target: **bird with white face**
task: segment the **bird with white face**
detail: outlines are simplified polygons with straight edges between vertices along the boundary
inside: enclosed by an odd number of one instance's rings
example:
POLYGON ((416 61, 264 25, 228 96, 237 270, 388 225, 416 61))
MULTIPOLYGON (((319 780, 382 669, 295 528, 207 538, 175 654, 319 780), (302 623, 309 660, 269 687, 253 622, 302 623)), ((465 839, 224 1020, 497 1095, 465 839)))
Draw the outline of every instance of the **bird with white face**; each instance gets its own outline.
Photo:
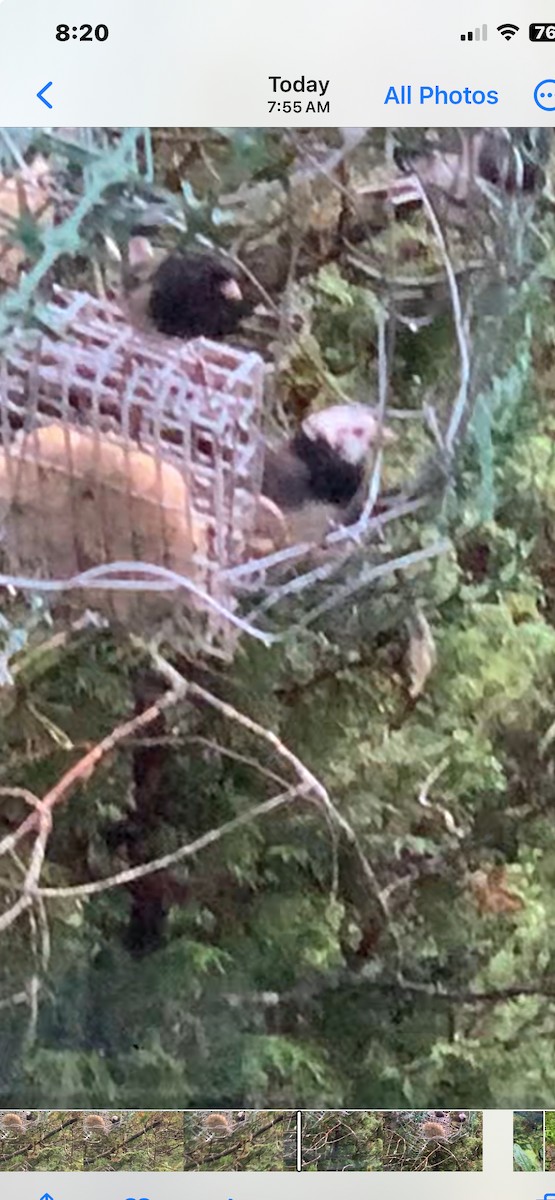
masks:
POLYGON ((262 495, 283 513, 288 527, 288 541, 319 541, 333 525, 353 522, 361 512, 362 493, 370 452, 395 440, 394 431, 380 423, 376 411, 361 404, 342 404, 333 406, 308 416, 294 435, 275 447, 267 447, 265 455, 262 495), (357 508, 357 497, 361 497, 361 504, 357 508))

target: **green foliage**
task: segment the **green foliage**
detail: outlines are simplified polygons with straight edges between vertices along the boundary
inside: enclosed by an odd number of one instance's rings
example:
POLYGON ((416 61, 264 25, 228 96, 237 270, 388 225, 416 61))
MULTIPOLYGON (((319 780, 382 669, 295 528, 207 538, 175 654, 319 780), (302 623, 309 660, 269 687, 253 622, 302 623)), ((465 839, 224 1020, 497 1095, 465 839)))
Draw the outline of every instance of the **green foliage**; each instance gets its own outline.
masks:
POLYGON ((555 1160, 555 1113, 552 1111, 545 1111, 545 1169, 551 1172, 554 1168, 555 1160))
POLYGON ((107 148, 95 155, 87 165, 84 177, 84 192, 77 201, 70 215, 62 222, 44 230, 40 235, 37 229, 32 238, 26 221, 15 231, 15 241, 21 241, 27 251, 40 248, 41 252, 32 268, 20 281, 18 287, 0 299, 0 336, 6 334, 14 320, 29 315, 35 301, 36 315, 39 320, 45 318, 36 299, 37 290, 47 272, 65 255, 74 255, 85 250, 82 238, 82 225, 86 218, 104 201, 109 188, 115 185, 137 177, 136 146, 140 130, 130 129, 125 131, 118 145, 107 148))
POLYGON ((541 1169, 539 1161, 535 1153, 530 1149, 524 1149, 516 1144, 513 1147, 513 1156, 516 1169, 520 1171, 537 1171, 541 1169))
POLYGON ((383 1169, 383 1123, 382 1114, 378 1112, 332 1112, 306 1113, 303 1118, 303 1169, 310 1171, 378 1171, 383 1169))
POLYGON ((314 302, 314 330, 319 342, 324 348, 326 365, 337 375, 345 376, 344 385, 359 386, 375 356, 375 343, 380 306, 373 293, 366 288, 347 282, 336 265, 321 268, 313 284, 314 302))
POLYGON ((518 1171, 540 1171, 544 1169, 544 1112, 521 1111, 514 1113, 514 1140, 513 1153, 514 1169, 518 1171))

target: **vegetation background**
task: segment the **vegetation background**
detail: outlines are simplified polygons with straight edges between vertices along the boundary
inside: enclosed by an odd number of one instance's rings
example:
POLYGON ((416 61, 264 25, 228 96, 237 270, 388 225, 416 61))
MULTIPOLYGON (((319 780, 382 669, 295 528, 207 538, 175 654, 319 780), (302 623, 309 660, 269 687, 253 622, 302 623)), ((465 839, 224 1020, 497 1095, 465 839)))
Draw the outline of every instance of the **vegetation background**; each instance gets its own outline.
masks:
POLYGON ((119 1113, 120 1123, 105 1136, 97 1134, 87 1141, 83 1135, 83 1114, 75 1111, 44 1111, 22 1137, 9 1137, 0 1143, 0 1171, 61 1171, 105 1172, 132 1171, 175 1172, 206 1170, 295 1170, 295 1113, 249 1113, 245 1124, 237 1126, 225 1139, 209 1137, 203 1122, 203 1114, 174 1111, 140 1111, 119 1113))
POLYGON ((438 1124, 436 1114, 410 1111, 383 1114, 383 1171, 440 1172, 481 1171, 483 1167, 482 1115, 479 1111, 465 1114, 467 1120, 458 1125, 451 1118, 449 1114, 443 1114, 439 1122, 439 1128, 444 1127, 444 1137, 430 1137, 430 1123, 437 1132, 438 1124))
MULTIPOLYGON (((484 186, 470 205, 429 187, 463 305, 472 365, 464 443, 424 489, 425 507, 386 528, 390 558, 430 549, 430 557, 364 586, 353 572, 379 551, 361 546, 341 579, 276 606, 271 628, 282 636, 269 648, 244 637, 230 666, 166 645, 165 654, 188 677, 277 735, 322 783, 344 825, 302 796, 261 818, 248 816, 282 777, 280 758, 247 728, 208 706, 186 700, 140 737, 124 743, 58 807, 41 875, 41 887, 69 888, 112 876, 245 816, 183 866, 93 894, 42 895, 0 926, 0 1103, 4 1106, 244 1107, 543 1106, 552 1099, 554 1075, 555 829, 553 821, 555 704, 555 323, 553 319, 555 219, 549 146, 542 185, 527 197, 484 186)), ((267 396, 268 430, 294 426, 306 411, 346 396, 375 400, 385 360, 391 409, 401 411, 399 443, 383 468, 386 486, 397 487, 438 456, 432 431, 445 428, 460 388, 460 349, 442 242, 422 203, 393 213, 376 180, 391 167, 392 140, 460 148, 460 131, 360 131, 359 141, 338 130, 3 131, 1 145, 4 179, 40 151, 65 201, 54 222, 31 210, 6 223, 5 243, 25 259, 0 300, 0 333, 7 339, 15 321, 39 322, 53 281, 101 290, 113 269, 105 235, 122 245, 143 212, 158 212, 159 241, 189 243, 197 234, 225 247, 245 264, 260 308, 243 327, 242 339, 274 364, 267 396), (386 346, 377 353, 386 314, 386 346)), ((0 883, 6 912, 17 904, 34 841, 8 842, 29 811, 20 787, 42 797, 81 756, 133 714, 138 676, 159 695, 149 656, 118 634, 93 630, 59 639, 46 605, 3 595, 4 683, 0 698, 0 838, 0 883)))
MULTIPOLYGON (((229 1127, 224 1134, 213 1132, 209 1124, 210 1113, 195 1111, 141 1111, 117 1113, 118 1123, 105 1134, 95 1132, 87 1141, 84 1137, 82 1112, 44 1111, 36 1115, 22 1135, 5 1137, 0 1144, 0 1172, 49 1170, 64 1171, 218 1171, 296 1171, 297 1161, 296 1112, 262 1111, 216 1114, 222 1121, 228 1119, 229 1127)), ((442 1116, 443 1138, 429 1137, 431 1120, 433 1133, 439 1128, 431 1111, 380 1112, 320 1110, 302 1113, 302 1170, 311 1172, 382 1171, 469 1171, 482 1170, 482 1113, 468 1112, 464 1123, 457 1125, 446 1112, 442 1116)))
POLYGON ((341 1112, 321 1111, 303 1114, 303 1170, 314 1171, 379 1171, 383 1169, 383 1113, 377 1112, 345 1111, 341 1112))
POLYGON ((546 1111, 545 1116, 545 1166, 546 1170, 551 1170, 555 1161, 555 1113, 552 1111, 546 1111))
POLYGON ((544 1112, 522 1111, 514 1113, 514 1145, 513 1149, 514 1169, 518 1171, 543 1171, 545 1159, 544 1150, 544 1112))

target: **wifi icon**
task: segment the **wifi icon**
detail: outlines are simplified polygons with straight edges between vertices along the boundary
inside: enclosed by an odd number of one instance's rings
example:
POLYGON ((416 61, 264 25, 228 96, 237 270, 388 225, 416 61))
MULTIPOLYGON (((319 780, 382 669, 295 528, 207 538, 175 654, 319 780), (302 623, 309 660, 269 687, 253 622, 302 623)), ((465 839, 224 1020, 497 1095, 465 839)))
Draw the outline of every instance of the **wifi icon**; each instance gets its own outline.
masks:
POLYGON ((509 23, 505 23, 496 28, 498 31, 505 40, 509 41, 519 32, 519 27, 515 24, 509 23))

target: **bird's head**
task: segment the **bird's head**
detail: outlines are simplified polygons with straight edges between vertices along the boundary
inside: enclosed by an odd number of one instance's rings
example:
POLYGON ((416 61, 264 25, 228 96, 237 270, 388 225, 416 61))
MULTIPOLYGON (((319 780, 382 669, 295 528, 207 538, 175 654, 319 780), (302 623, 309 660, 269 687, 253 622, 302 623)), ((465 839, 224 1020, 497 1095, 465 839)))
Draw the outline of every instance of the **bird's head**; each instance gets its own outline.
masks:
POLYGON ((313 413, 304 420, 302 427, 304 434, 312 441, 322 439, 343 461, 355 467, 364 463, 372 446, 384 445, 396 440, 396 434, 388 427, 380 424, 375 411, 363 405, 342 404, 329 407, 319 412, 313 413))
MULTIPOLYGON (((229 302, 239 302, 243 300, 243 295, 235 273, 234 265, 211 253, 195 249, 184 254, 179 254, 173 261, 178 263, 184 279, 189 273, 192 286, 197 286, 205 281, 213 293, 219 295, 229 302)), ((135 235, 130 238, 127 249, 127 260, 128 268, 137 279, 147 278, 153 275, 157 268, 169 255, 166 249, 154 248, 149 238, 142 235, 135 235)))
POLYGON ((206 256, 204 260, 210 279, 212 290, 226 301, 233 304, 243 301, 243 295, 232 264, 230 264, 219 258, 206 256))

